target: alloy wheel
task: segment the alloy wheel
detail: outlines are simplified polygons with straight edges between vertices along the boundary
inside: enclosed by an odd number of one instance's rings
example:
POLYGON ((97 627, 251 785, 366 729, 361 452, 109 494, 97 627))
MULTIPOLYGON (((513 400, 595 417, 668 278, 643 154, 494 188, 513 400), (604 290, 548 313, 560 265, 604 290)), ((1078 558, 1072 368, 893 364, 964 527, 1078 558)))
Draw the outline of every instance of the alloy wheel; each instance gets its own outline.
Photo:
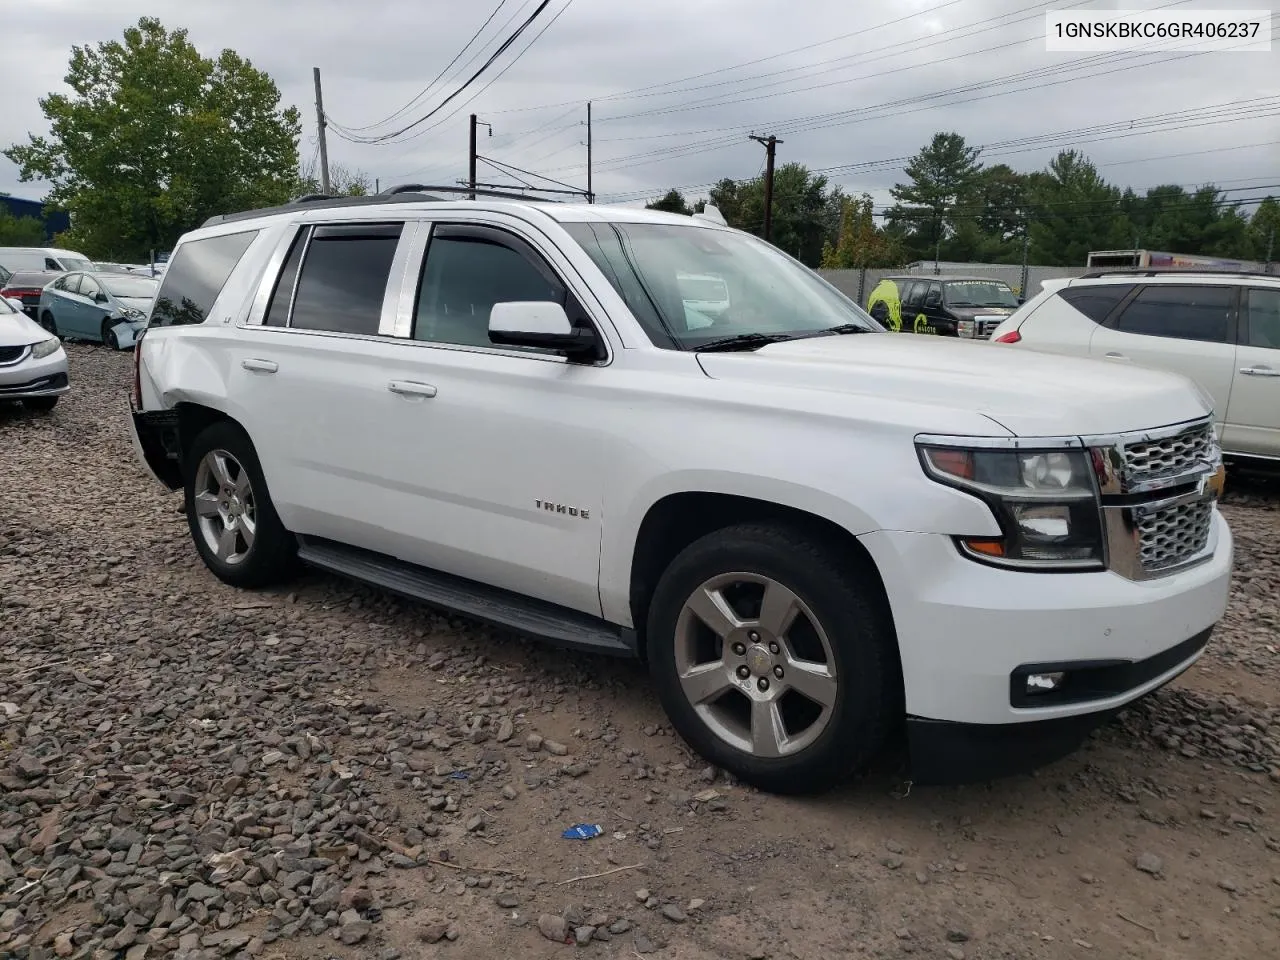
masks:
POLYGON ((680 688, 706 727, 727 744, 761 759, 790 756, 812 745, 831 720, 839 690, 833 646, 821 623, 801 598, 784 584, 763 575, 735 571, 706 580, 687 599, 676 622, 675 662, 680 688))
POLYGON ((198 527, 207 547, 222 562, 229 565, 241 564, 252 549, 257 529, 256 505, 250 477, 238 459, 225 449, 213 449, 204 456, 197 467, 194 486, 194 509, 198 527))

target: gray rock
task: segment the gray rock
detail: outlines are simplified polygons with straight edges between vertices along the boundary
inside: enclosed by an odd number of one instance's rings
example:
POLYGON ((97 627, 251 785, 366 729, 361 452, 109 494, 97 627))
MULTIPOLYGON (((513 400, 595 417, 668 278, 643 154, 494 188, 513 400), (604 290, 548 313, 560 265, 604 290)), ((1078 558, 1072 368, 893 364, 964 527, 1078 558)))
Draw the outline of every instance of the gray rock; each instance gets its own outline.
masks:
POLYGON ((668 920, 674 923, 684 923, 687 918, 685 913, 677 906, 673 904, 666 904, 661 911, 662 915, 668 920))
POLYGON ((362 919, 349 919, 339 927, 339 938, 344 945, 354 945, 362 942, 371 934, 372 926, 370 921, 362 919))
POLYGON ((1149 852, 1144 852, 1137 857, 1134 864, 1137 870, 1153 875, 1157 875, 1161 873, 1163 868, 1163 860, 1158 856, 1149 852))
POLYGON ((537 925, 540 932, 546 939, 566 944, 570 939, 570 925, 562 916, 543 914, 538 917, 537 925))
POLYGON ((567 755, 569 751, 567 746, 557 741, 551 740, 544 740, 541 745, 545 751, 555 756, 563 756, 567 755))
POLYGON ((496 894, 494 901, 499 908, 508 909, 513 909, 519 906, 519 899, 515 894, 508 892, 504 892, 496 894))
POLYGON ((647 955, 657 952, 659 948, 654 942, 642 933, 637 932, 634 937, 633 946, 636 953, 643 955, 647 955))
POLYGON ((632 925, 630 921, 624 918, 619 918, 609 925, 608 930, 615 935, 620 935, 624 934, 630 930, 632 925))
POLYGON ((584 925, 574 928, 573 932, 575 942, 579 947, 587 946, 593 938, 596 932, 596 928, 584 925))

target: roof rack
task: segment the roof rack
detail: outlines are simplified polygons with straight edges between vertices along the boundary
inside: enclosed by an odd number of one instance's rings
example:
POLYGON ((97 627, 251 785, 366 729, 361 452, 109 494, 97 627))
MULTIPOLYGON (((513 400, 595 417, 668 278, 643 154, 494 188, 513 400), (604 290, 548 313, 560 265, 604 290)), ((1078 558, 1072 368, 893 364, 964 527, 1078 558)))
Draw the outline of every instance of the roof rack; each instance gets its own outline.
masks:
POLYGON ((1207 267, 1174 267, 1170 268, 1120 268, 1088 272, 1074 279, 1089 279, 1113 276, 1140 276, 1147 277, 1169 275, 1205 275, 1239 277, 1271 277, 1280 279, 1276 274, 1263 271, 1254 271, 1207 267))
MULTIPOLYGON (((205 226, 256 218, 291 211, 302 205, 310 209, 342 208, 394 203, 429 202, 443 202, 449 199, 456 199, 456 195, 470 196, 473 191, 468 187, 415 184, 401 184, 387 189, 377 194, 361 196, 337 196, 318 193, 307 194, 280 205, 211 216, 201 225, 205 226), (450 194, 455 196, 439 196, 434 194, 450 194)), ((543 203, 554 203, 559 201, 541 199, 508 192, 475 189, 475 196, 543 203)))

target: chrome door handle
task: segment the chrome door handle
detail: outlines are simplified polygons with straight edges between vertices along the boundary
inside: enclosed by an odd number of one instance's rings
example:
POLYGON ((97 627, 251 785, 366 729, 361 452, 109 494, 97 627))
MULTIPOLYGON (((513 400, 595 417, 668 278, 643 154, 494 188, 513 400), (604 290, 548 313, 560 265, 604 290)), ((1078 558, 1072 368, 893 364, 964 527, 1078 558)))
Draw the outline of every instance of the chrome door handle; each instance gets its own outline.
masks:
POLYGON ((426 398, 434 398, 437 393, 436 387, 428 384, 418 382, 394 380, 388 383, 389 392, 404 396, 414 396, 426 398))
POLYGON ((262 359, 251 358, 243 360, 241 364, 244 369, 255 372, 274 373, 278 371, 278 364, 273 361, 262 359))
POLYGON ((1265 366, 1255 366, 1251 367, 1240 368, 1239 372, 1245 375, 1267 377, 1280 377, 1280 370, 1265 366))

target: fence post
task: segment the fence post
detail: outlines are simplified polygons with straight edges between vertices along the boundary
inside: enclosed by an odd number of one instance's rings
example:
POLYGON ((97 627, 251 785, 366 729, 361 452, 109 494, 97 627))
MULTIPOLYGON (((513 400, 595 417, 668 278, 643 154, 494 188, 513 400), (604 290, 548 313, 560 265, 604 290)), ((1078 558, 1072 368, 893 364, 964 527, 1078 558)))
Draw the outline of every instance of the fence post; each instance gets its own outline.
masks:
POLYGON ((859 277, 857 303, 860 307, 864 303, 867 268, 864 266, 859 269, 859 277))

